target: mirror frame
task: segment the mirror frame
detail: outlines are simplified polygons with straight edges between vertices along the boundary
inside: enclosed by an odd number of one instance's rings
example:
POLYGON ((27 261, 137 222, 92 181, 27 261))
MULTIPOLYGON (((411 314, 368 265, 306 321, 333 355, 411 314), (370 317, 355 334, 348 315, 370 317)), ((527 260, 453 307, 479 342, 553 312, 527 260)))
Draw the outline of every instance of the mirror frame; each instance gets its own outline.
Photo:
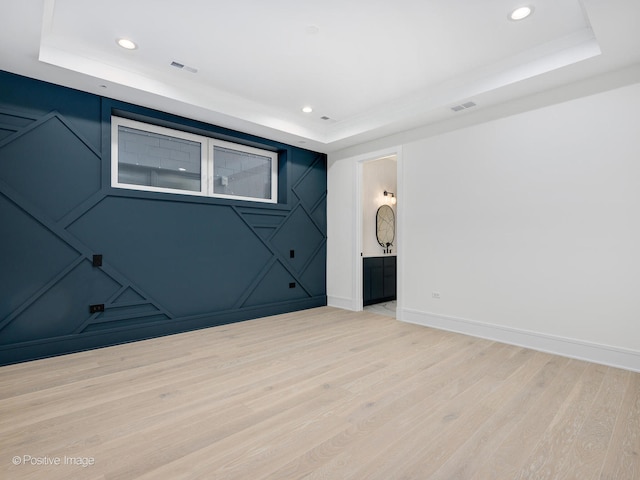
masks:
POLYGON ((379 207, 376 213, 376 238, 380 246, 387 248, 393 245, 395 238, 395 213, 392 208, 388 205, 384 204, 379 207), (381 221, 388 221, 392 226, 392 233, 391 238, 380 238, 380 232, 379 228, 381 221), (388 218, 383 218, 383 215, 387 217, 388 218))

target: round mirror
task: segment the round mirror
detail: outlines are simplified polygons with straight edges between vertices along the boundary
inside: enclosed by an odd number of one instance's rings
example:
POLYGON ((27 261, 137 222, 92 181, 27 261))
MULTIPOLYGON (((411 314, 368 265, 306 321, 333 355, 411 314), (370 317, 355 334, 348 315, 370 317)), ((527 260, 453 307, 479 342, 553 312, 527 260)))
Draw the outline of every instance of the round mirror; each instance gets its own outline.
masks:
POLYGON ((376 234, 378 243, 383 247, 387 248, 392 245, 395 237, 395 215, 393 209, 388 205, 381 205, 377 211, 376 218, 376 234))

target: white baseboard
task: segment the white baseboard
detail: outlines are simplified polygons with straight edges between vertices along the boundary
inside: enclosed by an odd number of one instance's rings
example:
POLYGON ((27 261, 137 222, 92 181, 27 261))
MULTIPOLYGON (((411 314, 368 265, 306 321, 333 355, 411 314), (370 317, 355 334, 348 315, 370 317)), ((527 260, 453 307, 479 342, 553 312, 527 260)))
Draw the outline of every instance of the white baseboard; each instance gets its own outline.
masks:
POLYGON ((633 371, 640 372, 640 351, 632 350, 587 342, 579 340, 516 329, 465 319, 417 311, 409 309, 402 309, 399 313, 398 318, 406 322, 492 340, 554 354, 633 371))
POLYGON ((356 302, 352 298, 348 298, 332 296, 327 296, 327 305, 330 306, 347 310, 358 311, 359 309, 356 304, 356 302))

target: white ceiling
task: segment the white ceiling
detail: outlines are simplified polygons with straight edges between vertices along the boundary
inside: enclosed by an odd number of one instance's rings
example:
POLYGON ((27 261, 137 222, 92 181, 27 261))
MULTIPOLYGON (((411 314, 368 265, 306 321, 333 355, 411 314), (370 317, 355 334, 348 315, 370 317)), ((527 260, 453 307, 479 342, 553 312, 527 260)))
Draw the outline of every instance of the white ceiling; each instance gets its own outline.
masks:
MULTIPOLYGON (((326 152, 475 111, 480 120, 485 108, 640 64, 640 0, 345 0, 108 0, 0 0, 0 69, 326 152), (534 15, 517 23, 506 18, 510 11, 523 3, 535 6, 534 15), (127 37, 139 44, 137 50, 127 51, 115 44, 119 37, 127 37), (454 114, 450 107, 471 100, 478 106, 454 114), (197 74, 170 66, 172 61, 197 69, 197 74), (313 106, 313 113, 305 114, 301 110, 304 105, 313 106)), ((636 68, 630 70, 628 82, 638 81, 636 68)))

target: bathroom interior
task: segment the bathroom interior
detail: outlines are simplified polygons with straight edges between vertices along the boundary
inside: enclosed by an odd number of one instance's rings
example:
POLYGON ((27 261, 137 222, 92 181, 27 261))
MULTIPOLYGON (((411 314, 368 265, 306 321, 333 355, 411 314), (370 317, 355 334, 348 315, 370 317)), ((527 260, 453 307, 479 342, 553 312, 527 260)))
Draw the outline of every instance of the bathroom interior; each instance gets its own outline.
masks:
POLYGON ((364 310, 392 317, 396 317, 397 293, 397 219, 397 160, 395 156, 390 156, 363 163, 362 194, 362 242, 363 302, 364 310))

